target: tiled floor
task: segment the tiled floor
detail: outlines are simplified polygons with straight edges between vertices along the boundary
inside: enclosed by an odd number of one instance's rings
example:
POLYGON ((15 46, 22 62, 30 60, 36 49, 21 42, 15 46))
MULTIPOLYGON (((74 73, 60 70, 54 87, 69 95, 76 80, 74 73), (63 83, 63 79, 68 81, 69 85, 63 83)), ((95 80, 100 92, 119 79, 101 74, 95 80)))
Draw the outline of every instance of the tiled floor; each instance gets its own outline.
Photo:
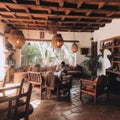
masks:
POLYGON ((119 120, 120 118, 120 95, 118 94, 110 94, 110 100, 108 101, 106 101, 105 95, 98 97, 98 103, 96 104, 93 103, 93 99, 90 97, 85 95, 83 96, 84 100, 83 101, 85 102, 81 102, 79 98, 79 81, 78 79, 74 79, 73 84, 73 86, 71 90, 71 99, 68 101, 56 101, 53 96, 53 99, 51 100, 43 100, 39 101, 39 94, 36 94, 32 95, 32 99, 37 101, 33 101, 36 106, 33 113, 30 116, 30 120, 119 120), (34 99, 33 97, 34 95, 34 99))

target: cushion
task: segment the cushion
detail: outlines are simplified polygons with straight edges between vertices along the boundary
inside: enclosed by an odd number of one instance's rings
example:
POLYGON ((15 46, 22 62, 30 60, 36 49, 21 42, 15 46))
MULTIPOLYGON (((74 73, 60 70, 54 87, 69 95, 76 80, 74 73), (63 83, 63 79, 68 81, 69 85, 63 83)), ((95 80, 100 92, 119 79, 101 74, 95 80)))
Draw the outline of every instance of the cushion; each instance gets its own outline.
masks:
POLYGON ((56 66, 51 66, 52 71, 56 71, 56 66))
POLYGON ((47 68, 46 67, 42 67, 41 66, 40 71, 45 72, 43 71, 47 71, 47 68))
POLYGON ((90 91, 94 91, 95 86, 93 85, 82 85, 82 89, 90 91))
POLYGON ((71 66, 66 66, 66 70, 69 71, 73 70, 73 67, 71 66))

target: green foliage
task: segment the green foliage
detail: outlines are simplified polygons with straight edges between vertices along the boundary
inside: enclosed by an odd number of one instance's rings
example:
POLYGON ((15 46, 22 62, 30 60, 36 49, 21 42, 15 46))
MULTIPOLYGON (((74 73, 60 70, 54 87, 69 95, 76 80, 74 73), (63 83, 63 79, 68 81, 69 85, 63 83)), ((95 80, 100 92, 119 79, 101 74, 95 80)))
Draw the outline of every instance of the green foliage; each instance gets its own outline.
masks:
POLYGON ((22 49, 22 54, 21 52, 22 56, 22 65, 33 65, 41 63, 41 56, 37 46, 35 45, 30 45, 30 46, 27 44, 25 44, 22 49))
POLYGON ((47 64, 51 65, 61 63, 59 62, 64 61, 69 64, 74 63, 75 58, 75 54, 72 54, 71 48, 71 44, 69 43, 66 44, 65 42, 61 49, 54 49, 51 44, 52 43, 42 42, 31 42, 31 43, 29 46, 27 43, 23 46, 21 52, 22 50, 22 65, 34 65, 38 64, 43 65, 49 65, 47 64))
POLYGON ((84 61, 82 61, 84 62, 80 64, 83 66, 85 74, 87 74, 91 76, 96 76, 97 74, 97 70, 100 66, 99 59, 101 55, 99 55, 95 57, 88 56, 86 57, 90 58, 84 61))

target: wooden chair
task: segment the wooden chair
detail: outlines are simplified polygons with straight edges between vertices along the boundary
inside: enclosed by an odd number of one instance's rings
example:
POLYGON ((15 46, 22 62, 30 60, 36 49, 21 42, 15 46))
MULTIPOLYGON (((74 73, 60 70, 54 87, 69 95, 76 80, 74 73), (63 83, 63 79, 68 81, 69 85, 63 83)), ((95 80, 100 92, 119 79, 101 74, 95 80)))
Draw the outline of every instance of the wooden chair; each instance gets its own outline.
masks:
POLYGON ((105 93, 107 94, 107 100, 109 97, 109 90, 108 77, 104 75, 103 75, 96 77, 95 80, 85 79, 80 79, 80 98, 82 101, 82 94, 86 94, 94 97, 94 103, 98 102, 97 101, 97 97, 102 94, 105 93))
POLYGON ((45 85, 46 83, 46 90, 47 98, 50 99, 51 98, 51 94, 54 90, 55 93, 56 87, 57 84, 56 84, 58 80, 58 77, 56 76, 51 72, 47 75, 45 85))
POLYGON ((40 100, 42 96, 42 76, 40 72, 36 72, 28 71, 27 75, 29 83, 31 83, 33 87, 39 91, 40 95, 40 100))
POLYGON ((61 79, 60 79, 55 75, 51 72, 47 75, 46 83, 47 97, 49 100, 51 97, 52 92, 57 95, 57 100, 61 100, 59 99, 61 95, 65 95, 67 92, 69 98, 70 93, 70 89, 72 85, 72 76, 70 75, 61 74, 61 79))
POLYGON ((72 86, 72 76, 70 75, 63 75, 62 74, 61 79, 58 83, 57 90, 57 101, 58 99, 59 101, 62 94, 62 98, 65 94, 67 94, 69 98, 70 96, 70 90, 72 86))
MULTIPOLYGON (((0 88, 1 88, 5 87, 7 76, 7 74, 6 74, 4 79, 1 83, 0 81, 0 88)), ((4 97, 5 93, 4 91, 2 92, 0 92, 1 93, 2 93, 4 97)))
POLYGON ((24 79, 22 79, 21 82, 22 83, 16 84, 13 83, 8 86, 7 86, 5 82, 4 84, 1 88, 0 86, 0 93, 4 93, 3 94, 0 98, 8 96, 6 95, 8 94, 6 94, 8 90, 9 93, 11 89, 12 91, 15 90, 15 92, 10 94, 11 95, 12 94, 13 95, 17 95, 21 94, 22 91, 24 91, 23 87, 24 79))
MULTIPOLYGON (((28 89, 27 91, 23 93, 19 92, 19 94, 15 96, 4 97, 0 99, 0 111, 1 117, 0 119, 3 120, 18 120, 22 118, 26 119, 24 120, 29 120, 29 115, 33 112, 33 108, 31 104, 30 105, 30 100, 32 89, 32 85, 30 84, 28 84, 28 89)), ((5 88, 7 89, 2 89, 4 90, 13 89, 11 88, 5 88)), ((20 92, 22 88, 20 86, 20 92)))

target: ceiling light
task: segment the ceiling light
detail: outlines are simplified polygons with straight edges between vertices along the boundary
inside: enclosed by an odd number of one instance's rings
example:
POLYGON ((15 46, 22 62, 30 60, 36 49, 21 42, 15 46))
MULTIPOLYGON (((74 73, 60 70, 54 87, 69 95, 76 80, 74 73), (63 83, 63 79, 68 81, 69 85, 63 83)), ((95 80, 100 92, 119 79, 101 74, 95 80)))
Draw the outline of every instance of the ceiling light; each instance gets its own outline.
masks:
POLYGON ((63 39, 61 34, 54 34, 52 40, 52 44, 54 48, 61 48, 64 43, 63 39))
MULTIPOLYGON (((78 45, 74 42, 71 47, 72 52, 74 53, 78 51, 78 45)), ((75 40, 75 33, 73 31, 73 40, 75 40)))
POLYGON ((21 48, 25 42, 25 39, 23 34, 22 31, 16 29, 12 29, 10 32, 10 34, 8 38, 8 40, 10 43, 11 45, 12 43, 13 48, 16 49, 21 49, 21 48))
POLYGON ((77 52, 78 50, 78 45, 74 42, 72 45, 71 49, 73 53, 77 52))

